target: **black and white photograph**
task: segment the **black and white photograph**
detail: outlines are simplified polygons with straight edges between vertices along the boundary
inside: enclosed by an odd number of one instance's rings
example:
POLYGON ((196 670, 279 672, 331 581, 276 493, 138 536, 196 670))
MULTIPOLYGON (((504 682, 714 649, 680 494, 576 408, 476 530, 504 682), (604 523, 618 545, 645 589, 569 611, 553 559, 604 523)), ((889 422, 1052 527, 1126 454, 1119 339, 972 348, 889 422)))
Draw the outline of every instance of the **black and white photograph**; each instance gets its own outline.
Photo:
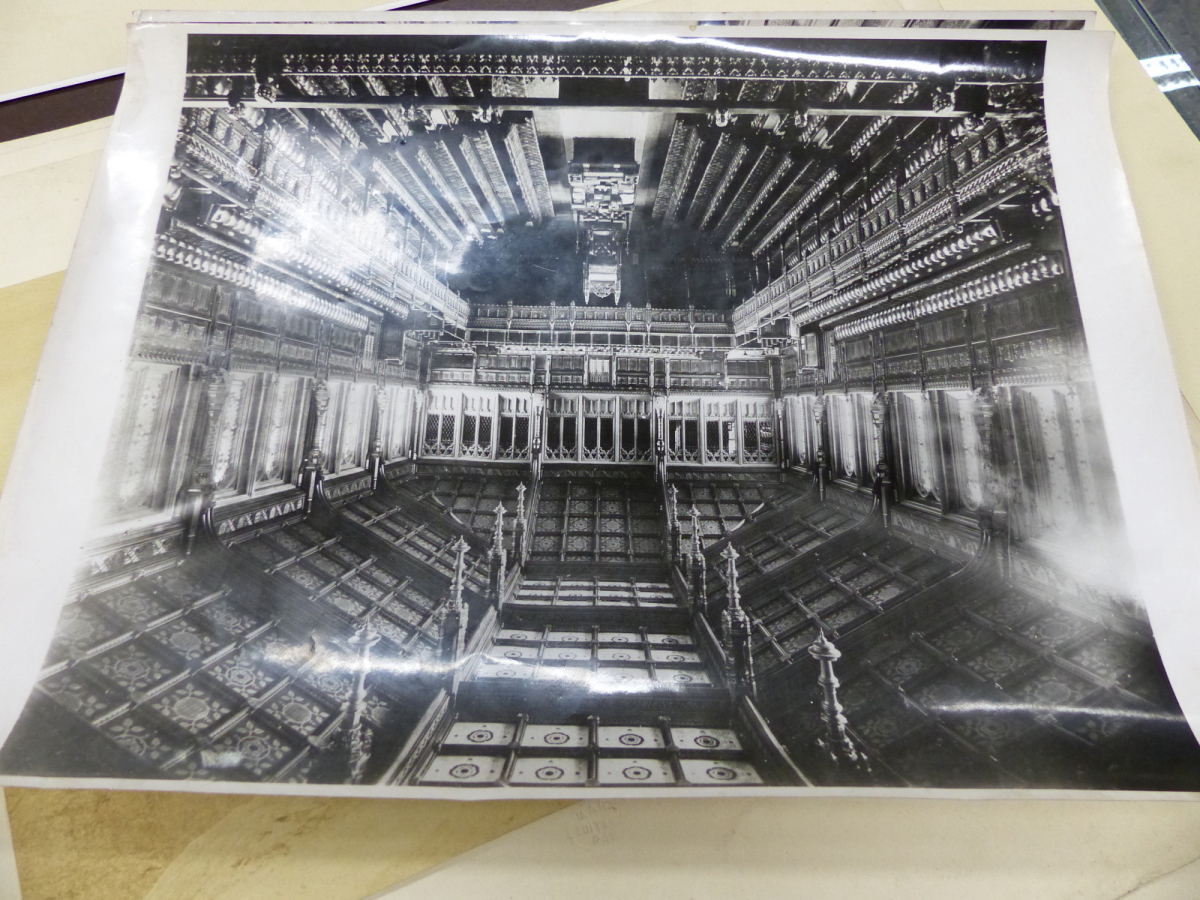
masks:
POLYGON ((1155 642, 1127 525, 1127 508, 1082 313, 1046 118, 1045 39, 927 31, 868 38, 857 32, 707 36, 658 27, 611 34, 474 28, 423 34, 192 27, 150 228, 105 439, 83 449, 99 474, 83 510, 63 481, 54 501, 88 522, 36 681, 0 753, 4 778, 211 782, 215 788, 324 786, 409 797, 760 791, 807 788, 1200 791, 1200 752, 1155 642))

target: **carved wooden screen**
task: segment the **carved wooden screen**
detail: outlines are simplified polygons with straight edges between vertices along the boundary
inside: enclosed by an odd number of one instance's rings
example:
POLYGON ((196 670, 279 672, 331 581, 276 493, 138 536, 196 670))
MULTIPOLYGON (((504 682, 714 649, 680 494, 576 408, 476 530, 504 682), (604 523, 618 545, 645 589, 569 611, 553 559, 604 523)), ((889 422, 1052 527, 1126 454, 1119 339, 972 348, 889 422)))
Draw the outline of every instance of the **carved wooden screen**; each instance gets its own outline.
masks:
POLYGON ((308 400, 308 379, 291 376, 268 376, 264 404, 264 412, 260 435, 262 451, 257 462, 254 488, 269 487, 294 480, 302 451, 301 440, 308 400))
POLYGON ((978 424, 976 420, 976 401, 972 392, 946 392, 947 429, 949 433, 949 445, 957 504, 963 510, 973 512, 978 509, 983 500, 984 478, 982 451, 978 424))
POLYGON ((647 399, 620 398, 620 460, 624 462, 638 462, 650 460, 653 442, 651 427, 652 400, 647 399))
POLYGON ((616 418, 617 398, 613 397, 602 398, 584 397, 582 401, 582 416, 583 431, 582 456, 583 460, 612 461, 616 459, 616 418))
POLYGON ((462 400, 462 421, 460 439, 460 455, 467 457, 492 458, 493 452, 493 442, 496 396, 492 394, 464 394, 462 400))
POLYGON ((423 454, 433 456, 453 456, 455 452, 458 395, 438 392, 429 394, 426 410, 423 446, 423 454))
POLYGON ((649 388, 650 359, 642 357, 616 357, 616 386, 627 388, 638 388, 645 389, 649 388))
POLYGON ((501 459, 520 459, 529 457, 530 447, 530 400, 528 396, 502 395, 500 399, 500 412, 497 455, 501 459))
POLYGON ((587 384, 592 385, 607 385, 612 383, 612 360, 608 357, 589 357, 587 361, 587 384))
POLYGON ((807 468, 814 456, 814 442, 813 398, 810 394, 784 398, 784 405, 786 453, 792 466, 807 468))
POLYGON ((392 385, 386 389, 386 409, 383 416, 381 439, 385 459, 389 461, 408 457, 411 439, 413 408, 415 401, 415 389, 407 387, 392 385))
POLYGON ((364 383, 330 382, 329 387, 331 398, 329 415, 334 425, 331 431, 331 450, 326 463, 332 475, 365 467, 373 406, 375 402, 373 384, 364 383))
POLYGON ((218 421, 215 444, 213 449, 212 480, 217 490, 217 497, 244 493, 248 487, 245 460, 250 451, 252 418, 258 394, 261 390, 261 377, 250 373, 230 373, 225 377, 226 387, 221 416, 218 421))
POLYGON ((861 480, 866 467, 861 444, 869 428, 869 411, 862 409, 861 394, 832 394, 827 401, 828 431, 830 446, 830 462, 834 477, 857 483, 861 480))
POLYGON ((578 398, 553 396, 547 402, 545 453, 547 459, 556 460, 574 460, 578 454, 578 398))
POLYGON ((765 399, 740 401, 742 429, 741 440, 741 456, 743 462, 771 463, 776 460, 776 423, 773 411, 773 401, 765 399))
POLYGON ((701 461, 700 412, 700 400, 670 400, 668 407, 668 451, 670 460, 678 462, 697 462, 701 461))
POLYGON ((585 362, 583 357, 575 356, 555 356, 550 358, 550 380, 552 385, 573 386, 577 385, 582 386, 585 381, 585 362))
POLYGON ((895 394, 893 409, 895 417, 894 433, 898 444, 899 470, 897 479, 902 493, 907 498, 938 503, 943 495, 941 487, 941 473, 940 442, 934 423, 930 395, 923 392, 904 392, 895 394))
POLYGON ((703 401, 705 430, 704 447, 704 458, 706 462, 727 463, 736 463, 738 459, 739 442, 737 401, 732 399, 719 399, 714 401, 707 400, 703 401))
POLYGON ((112 472, 110 503, 114 516, 120 518, 141 515, 161 509, 181 485, 178 460, 186 454, 188 430, 181 424, 172 428, 172 416, 193 394, 194 385, 189 382, 187 367, 139 362, 131 366, 124 406, 114 429, 106 469, 112 472))
POLYGON ((1085 491, 1085 482, 1089 474, 1081 464, 1081 450, 1086 454, 1087 446, 1080 439, 1078 403, 1071 390, 1053 387, 1009 388, 1012 414, 1022 425, 1017 442, 1018 462, 1027 492, 1021 497, 1020 508, 1025 527, 1031 533, 1053 529, 1068 529, 1078 523, 1087 512, 1088 500, 1094 501, 1094 487, 1085 491))

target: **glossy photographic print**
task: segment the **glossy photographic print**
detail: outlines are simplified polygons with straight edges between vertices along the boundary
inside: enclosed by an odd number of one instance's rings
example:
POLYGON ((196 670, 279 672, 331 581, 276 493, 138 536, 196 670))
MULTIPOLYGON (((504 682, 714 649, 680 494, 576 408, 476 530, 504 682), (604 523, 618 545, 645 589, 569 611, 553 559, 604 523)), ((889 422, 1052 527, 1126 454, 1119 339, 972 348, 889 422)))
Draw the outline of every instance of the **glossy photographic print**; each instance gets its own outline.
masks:
MULTIPOLYGON (((565 29, 527 27, 144 26, 145 57, 124 116, 150 124, 166 154, 123 144, 119 118, 104 208, 116 211, 124 274, 75 289, 113 310, 105 429, 93 432, 95 464, 63 479, 87 479, 88 513, 45 634, 0 758, 5 783, 205 784, 208 789, 473 797, 865 788, 1195 791, 1200 784, 1200 753, 1160 654, 1143 589, 1140 496, 1112 449, 1114 403, 1105 403, 1080 296, 1089 235, 1066 227, 1060 168, 1046 111, 1048 31, 1079 26, 1069 20, 1022 32, 753 27, 565 29)), ((80 279, 116 264, 83 246, 80 279)))

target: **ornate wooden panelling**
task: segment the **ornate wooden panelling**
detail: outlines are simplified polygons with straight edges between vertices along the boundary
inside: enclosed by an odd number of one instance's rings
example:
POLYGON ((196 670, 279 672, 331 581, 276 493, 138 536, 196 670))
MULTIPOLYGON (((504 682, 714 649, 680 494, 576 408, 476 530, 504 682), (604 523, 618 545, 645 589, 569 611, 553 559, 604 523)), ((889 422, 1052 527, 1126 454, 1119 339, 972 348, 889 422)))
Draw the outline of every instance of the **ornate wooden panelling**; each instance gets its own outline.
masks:
MULTIPOLYGON (((822 505, 810 492, 800 496, 796 491, 788 490, 768 495, 771 504, 718 540, 705 539, 705 553, 710 574, 708 589, 716 597, 724 590, 724 576, 720 565, 721 553, 726 545, 734 546, 740 554, 739 570, 748 582, 795 561, 804 554, 853 526, 857 519, 846 511, 831 505, 822 505)), ((691 526, 686 517, 681 517, 682 528, 690 536, 691 526)), ((722 494, 729 488, 717 488, 722 494)), ((701 529, 706 525, 701 517, 701 529)))
MULTIPOLYGON (((357 651, 348 642, 368 614, 391 656, 423 658, 436 650, 438 637, 434 614, 443 598, 424 595, 408 580, 338 541, 337 536, 294 522, 238 535, 235 554, 265 573, 257 580, 223 566, 172 557, 173 565, 98 592, 67 607, 37 691, 84 729, 97 749, 70 762, 73 774, 108 773, 106 766, 119 765, 123 774, 258 781, 341 781, 350 776, 344 742, 357 651)), ((384 750, 414 724, 420 708, 412 699, 423 687, 376 676, 365 697, 365 726, 384 750)))
MULTIPOLYGON (((365 495, 340 507, 341 513, 381 538, 403 555, 416 561, 441 575, 448 583, 454 574, 455 555, 452 545, 457 536, 456 529, 438 521, 437 512, 430 516, 429 511, 409 505, 399 505, 384 496, 365 495)), ((473 553, 468 560, 468 586, 473 590, 483 590, 485 577, 483 555, 473 553)))
MULTIPOLYGON (((1137 783, 1146 789, 1181 777, 1193 784, 1196 776, 1179 768, 1190 742, 1164 673, 1140 623, 1110 614, 1104 624, 1056 603, 985 579, 963 584, 950 603, 929 607, 923 617, 905 622, 890 641, 843 656, 841 697, 854 735, 870 757, 876 782, 954 787, 979 782, 1016 787, 1137 783), (1153 743, 1126 743, 1134 722, 1149 716, 1160 721, 1153 743), (1066 759, 1080 760, 1081 768, 1063 766, 1066 759)), ((783 740, 798 750, 822 733, 815 694, 809 689, 786 700, 781 693, 766 703, 786 705, 791 723, 783 740)), ((778 690, 796 690, 795 678, 779 681, 778 690)))
POLYGON ((781 505, 795 499, 799 494, 791 487, 770 479, 750 474, 740 473, 749 477, 739 481, 724 474, 720 477, 674 474, 668 488, 668 496, 674 496, 673 504, 683 535, 690 540, 692 525, 692 511, 696 513, 702 541, 706 547, 741 528, 751 517, 762 511, 768 502, 781 505))
MULTIPOLYGON (((962 565, 879 530, 858 532, 846 531, 826 545, 808 543, 810 553, 797 555, 743 584, 748 610, 755 628, 756 664, 766 673, 797 658, 804 659, 811 644, 823 633, 838 639, 897 606, 951 574, 962 565)), ((807 531, 799 530, 795 539, 803 542, 807 531)))
MULTIPOLYGON (((530 483, 528 479, 498 477, 494 474, 484 476, 463 474, 430 474, 419 474, 414 478, 397 485, 397 489, 407 491, 420 500, 426 500, 436 504, 457 521, 490 541, 493 535, 498 504, 505 508, 504 528, 507 546, 511 548, 512 536, 517 509, 518 487, 523 484, 528 489, 530 483)), ((526 511, 533 498, 527 489, 525 496, 526 511)))
POLYGON ((629 479, 608 483, 566 476, 545 480, 541 485, 531 546, 531 559, 537 561, 605 562, 617 563, 660 562, 663 552, 663 519, 657 493, 652 483, 629 479))

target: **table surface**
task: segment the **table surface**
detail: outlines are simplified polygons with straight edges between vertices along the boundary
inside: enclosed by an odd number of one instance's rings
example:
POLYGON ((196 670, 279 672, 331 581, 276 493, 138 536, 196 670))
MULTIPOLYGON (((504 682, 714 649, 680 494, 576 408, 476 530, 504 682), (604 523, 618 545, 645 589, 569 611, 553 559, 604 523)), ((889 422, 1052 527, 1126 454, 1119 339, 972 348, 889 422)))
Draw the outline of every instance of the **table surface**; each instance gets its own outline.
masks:
MULTIPOLYGON (((907 799, 687 800, 568 803, 549 801, 445 802, 252 797, 200 794, 9 789, 6 793, 25 900, 234 900, 359 900, 442 865, 435 873, 396 892, 396 900, 409 897, 606 895, 617 891, 632 897, 680 890, 698 898, 758 895, 802 884, 817 893, 896 898, 1042 898, 1164 900, 1200 897, 1200 802, 1182 801, 911 800, 907 799), (505 834, 502 840, 452 863, 458 856, 505 834)), ((6 469, 66 263, 107 128, 105 120, 0 145, 0 332, 0 477, 6 469)), ((1116 135, 1148 252, 1185 403, 1200 409, 1200 306, 1193 298, 1200 272, 1194 237, 1200 230, 1200 145, 1119 40, 1114 50, 1110 92, 1116 135)), ((128 4, 110 0, 8 0, 0 6, 0 94, 121 66, 128 4)), ((1091 2, 876 0, 717 3, 692 0, 619 0, 608 8, 648 10, 763 10, 1096 9, 1091 2)), ((181 3, 189 8, 359 8, 361 2, 241 2, 181 3)), ((1189 413, 1194 443, 1200 445, 1200 420, 1189 413)))

